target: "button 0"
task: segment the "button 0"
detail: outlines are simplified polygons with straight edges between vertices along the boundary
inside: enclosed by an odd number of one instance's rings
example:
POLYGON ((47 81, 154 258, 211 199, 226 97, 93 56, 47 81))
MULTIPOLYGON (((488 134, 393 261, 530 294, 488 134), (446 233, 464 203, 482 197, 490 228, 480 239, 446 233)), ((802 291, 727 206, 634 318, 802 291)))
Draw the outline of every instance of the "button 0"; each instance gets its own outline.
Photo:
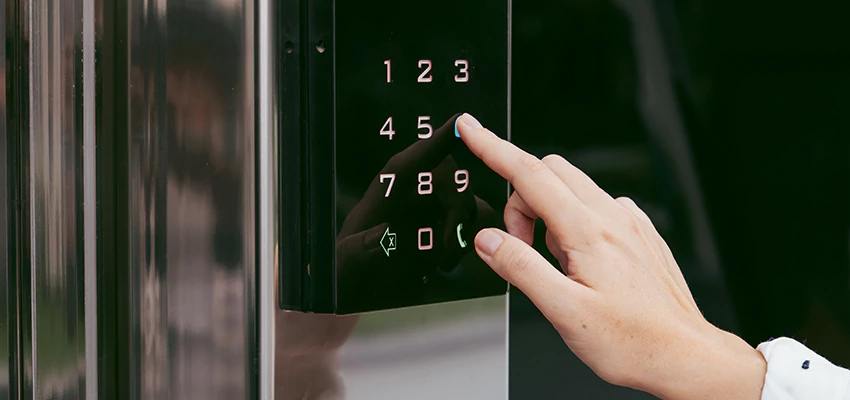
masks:
POLYGON ((397 249, 396 238, 396 233, 391 233, 388 226, 385 232, 381 239, 380 243, 382 248, 385 252, 388 257, 390 256, 389 252, 397 249))
POLYGON ((419 229, 418 234, 418 248, 420 251, 433 249, 434 243, 433 232, 433 228, 429 227, 419 229))

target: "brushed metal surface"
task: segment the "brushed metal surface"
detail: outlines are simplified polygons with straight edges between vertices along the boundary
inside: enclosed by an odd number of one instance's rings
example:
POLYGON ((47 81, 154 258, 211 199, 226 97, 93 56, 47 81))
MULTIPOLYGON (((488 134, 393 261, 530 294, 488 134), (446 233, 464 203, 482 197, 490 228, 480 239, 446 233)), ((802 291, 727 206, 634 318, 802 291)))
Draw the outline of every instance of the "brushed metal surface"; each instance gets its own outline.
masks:
POLYGON ((9 170, 7 164, 10 159, 8 155, 7 118, 7 112, 6 93, 8 89, 6 79, 6 43, 8 39, 6 16, 7 16, 6 5, 0 8, 0 34, 4 35, 0 45, 0 58, 5 62, 0 67, 0 82, 4 95, 0 100, 0 351, 7 356, 0 358, 0 400, 7 400, 12 396, 10 384, 13 379, 10 364, 13 346, 10 342, 15 325, 11 319, 13 314, 9 309, 14 303, 14 283, 9 280, 10 249, 7 242, 10 228, 7 217, 9 210, 9 195, 8 188, 10 184, 7 174, 9 170))
POLYGON ((253 347, 254 301, 254 193, 253 20, 252 1, 130 0, 129 4, 129 167, 128 186, 130 238, 128 266, 131 270, 131 316, 130 383, 132 399, 227 399, 250 398, 255 352, 253 347))
POLYGON ((507 296, 494 297, 369 313, 360 315, 334 316, 285 311, 277 311, 275 331, 275 367, 274 398, 282 400, 309 399, 389 400, 394 399, 507 399, 508 382, 507 321, 507 296))
POLYGON ((31 323, 23 325, 24 366, 22 374, 31 390, 23 393, 25 398, 85 398, 85 378, 86 366, 84 290, 84 219, 94 215, 85 215, 83 191, 86 177, 83 172, 84 148, 83 109, 83 54, 82 0, 32 0, 28 2, 29 28, 29 124, 28 161, 28 173, 29 263, 29 292, 22 295, 23 313, 31 315, 31 323))

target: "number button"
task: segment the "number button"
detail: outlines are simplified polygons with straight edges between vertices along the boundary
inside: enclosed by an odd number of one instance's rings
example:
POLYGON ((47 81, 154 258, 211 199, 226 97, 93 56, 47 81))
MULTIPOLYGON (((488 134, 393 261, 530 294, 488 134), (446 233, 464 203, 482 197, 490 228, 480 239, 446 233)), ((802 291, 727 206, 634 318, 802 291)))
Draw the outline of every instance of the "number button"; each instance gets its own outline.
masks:
POLYGON ((425 68, 418 78, 418 82, 425 83, 432 82, 433 78, 430 73, 432 66, 432 60, 419 60, 418 65, 419 68, 425 68))
POLYGON ((394 117, 390 116, 382 127, 380 131, 380 135, 383 136, 388 136, 389 140, 392 140, 393 136, 397 133, 393 130, 393 118, 394 117))
POLYGON ((424 251, 433 249, 433 229, 429 227, 427 228, 420 228, 418 231, 418 248, 420 251, 424 251))
POLYGON ((418 193, 421 195, 431 194, 433 192, 432 177, 432 172, 423 172, 418 174, 418 193))
POLYGON ((384 63, 386 66, 386 81, 387 83, 391 83, 392 82, 391 75, 391 60, 385 60, 384 63))
POLYGON ((419 133, 418 136, 421 139, 427 139, 431 137, 433 133, 433 128, 429 122, 430 120, 430 116, 418 116, 418 129, 424 129, 427 131, 424 133, 419 133))
POLYGON ((469 64, 467 60, 456 60, 454 65, 459 68, 459 73, 454 76, 455 82, 461 82, 461 83, 469 81, 469 64))
POLYGON ((380 174, 379 179, 379 183, 383 184, 385 180, 389 179, 389 183, 387 189, 385 193, 385 198, 390 196, 391 190, 392 190, 396 174, 392 173, 394 174, 380 174))
POLYGON ((464 192, 467 188, 469 184, 469 174, 467 170, 457 170, 454 175, 455 183, 460 186, 457 189, 458 192, 464 192))

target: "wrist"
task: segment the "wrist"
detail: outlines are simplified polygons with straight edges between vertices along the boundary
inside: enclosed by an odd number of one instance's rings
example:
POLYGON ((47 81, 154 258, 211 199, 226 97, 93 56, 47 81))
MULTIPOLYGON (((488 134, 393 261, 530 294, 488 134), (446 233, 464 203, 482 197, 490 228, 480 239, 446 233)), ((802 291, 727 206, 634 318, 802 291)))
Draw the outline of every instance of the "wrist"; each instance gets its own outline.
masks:
POLYGON ((737 336, 710 325, 697 334, 683 335, 681 343, 683 351, 672 354, 664 372, 655 379, 649 392, 665 400, 727 399, 732 400, 760 400, 767 369, 767 363, 759 352, 737 336))

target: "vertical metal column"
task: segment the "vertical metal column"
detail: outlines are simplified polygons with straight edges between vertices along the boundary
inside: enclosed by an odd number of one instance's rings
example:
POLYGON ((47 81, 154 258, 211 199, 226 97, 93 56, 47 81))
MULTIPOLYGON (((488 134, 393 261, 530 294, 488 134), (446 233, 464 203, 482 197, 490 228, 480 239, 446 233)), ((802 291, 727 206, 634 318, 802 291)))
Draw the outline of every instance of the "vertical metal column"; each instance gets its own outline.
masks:
POLYGON ((128 261, 130 280, 130 398, 231 399, 252 397, 255 370, 255 281, 254 86, 253 1, 128 0, 129 105, 128 186, 128 261))
POLYGON ((14 344, 10 341, 15 337, 14 332, 16 325, 14 321, 15 312, 9 308, 14 306, 15 285, 10 276, 10 264, 12 260, 8 244, 10 224, 8 220, 10 191, 8 189, 10 182, 8 175, 9 171, 7 165, 10 161, 8 141, 7 120, 7 72, 5 59, 7 55, 6 46, 9 36, 7 32, 7 6, 5 3, 0 10, 0 32, 3 36, 0 46, 0 59, 5 60, 0 67, 0 85, 3 89, 3 96, 0 100, 0 400, 8 400, 12 396, 10 384, 14 381, 13 369, 10 362, 13 358, 14 344))
POLYGON ((23 293, 24 314, 30 315, 30 322, 23 326, 24 376, 32 382, 32 397, 37 398, 85 398, 86 351, 85 340, 84 278, 85 274, 85 219, 94 217, 91 207, 85 208, 84 188, 90 183, 83 167, 85 158, 93 156, 84 152, 83 90, 84 84, 82 0, 30 0, 29 5, 29 123, 28 167, 29 276, 23 278, 29 281, 29 293, 23 293))

